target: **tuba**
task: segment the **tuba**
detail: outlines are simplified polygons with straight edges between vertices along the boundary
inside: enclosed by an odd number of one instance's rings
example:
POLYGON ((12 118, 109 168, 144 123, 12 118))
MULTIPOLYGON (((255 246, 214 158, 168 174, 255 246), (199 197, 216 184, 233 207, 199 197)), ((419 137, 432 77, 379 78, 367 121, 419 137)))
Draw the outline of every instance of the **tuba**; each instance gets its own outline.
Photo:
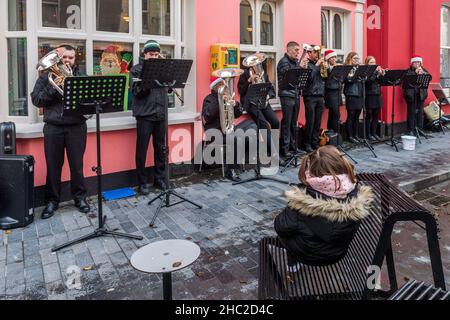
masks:
POLYGON ((73 76, 73 72, 72 68, 68 65, 64 64, 57 50, 52 50, 47 54, 39 61, 37 69, 39 72, 48 71, 48 76, 50 84, 63 96, 64 94, 64 86, 65 78, 73 76), (57 84, 56 81, 57 79, 59 79, 57 84))
POLYGON ((234 132, 234 108, 233 99, 235 95, 234 91, 233 80, 234 78, 239 76, 245 72, 241 69, 233 69, 229 68, 215 71, 212 74, 213 77, 222 78, 225 83, 223 86, 218 89, 218 95, 220 122, 221 127, 223 134, 227 135, 234 132))
POLYGON ((255 75, 257 76, 256 80, 254 84, 265 83, 265 79, 264 78, 265 72, 263 68, 263 63, 267 58, 265 54, 263 53, 256 53, 249 56, 244 59, 243 64, 245 67, 250 68, 250 74, 251 76, 255 75))

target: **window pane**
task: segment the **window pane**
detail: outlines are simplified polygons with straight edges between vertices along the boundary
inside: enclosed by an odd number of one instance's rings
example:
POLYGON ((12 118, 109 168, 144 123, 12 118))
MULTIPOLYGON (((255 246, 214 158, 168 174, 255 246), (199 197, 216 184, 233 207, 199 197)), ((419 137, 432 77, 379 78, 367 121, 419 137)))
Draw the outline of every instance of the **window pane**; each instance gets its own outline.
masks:
POLYGON ((450 8, 446 6, 443 6, 441 10, 441 46, 450 46, 450 8))
POLYGON ((81 29, 81 0, 42 0, 42 23, 43 27, 65 28, 72 29, 81 29))
POLYGON ((38 41, 38 58, 40 59, 46 54, 52 50, 63 44, 68 44, 76 48, 76 63, 81 73, 86 74, 86 46, 84 41, 80 40, 51 39, 40 38, 38 41))
POLYGON ((326 47, 328 47, 328 24, 327 20, 326 15, 323 11, 321 14, 321 43, 326 47))
POLYGON ((242 0, 240 6, 240 40, 241 44, 253 44, 253 14, 252 9, 249 2, 245 0, 242 0))
POLYGON ((93 42, 93 64, 94 66, 93 75, 107 75, 124 74, 128 73, 133 64, 133 43, 121 43, 99 42, 93 42))
POLYGON ((143 34, 151 35, 155 35, 170 36, 170 17, 171 15, 170 0, 142 0, 142 12, 143 16, 142 23, 142 30, 143 34))
POLYGON ((26 31, 26 0, 8 0, 8 31, 26 31))
POLYGON ((274 44, 273 33, 273 27, 274 29, 273 20, 273 14, 272 9, 270 5, 266 3, 262 7, 260 16, 261 22, 261 45, 268 45, 272 46, 274 44))
POLYGON ((335 14, 334 17, 334 25, 333 48, 336 49, 342 49, 342 24, 341 17, 337 14, 335 14))
POLYGON ((97 30, 100 31, 112 32, 129 33, 129 23, 130 19, 129 14, 129 0, 97 0, 96 13, 96 22, 97 30))
POLYGON ((8 82, 9 104, 9 116, 28 116, 27 97, 27 57, 26 53, 27 49, 27 43, 25 38, 18 39, 8 39, 8 82))

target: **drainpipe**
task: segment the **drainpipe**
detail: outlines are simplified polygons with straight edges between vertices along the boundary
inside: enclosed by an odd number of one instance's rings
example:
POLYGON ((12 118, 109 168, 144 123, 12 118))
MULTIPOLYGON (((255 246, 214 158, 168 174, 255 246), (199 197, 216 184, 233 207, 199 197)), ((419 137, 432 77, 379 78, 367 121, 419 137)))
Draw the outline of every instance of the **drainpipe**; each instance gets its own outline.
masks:
POLYGON ((416 34, 416 21, 415 16, 416 0, 411 0, 411 56, 410 54, 411 58, 414 54, 416 54, 415 50, 416 34))

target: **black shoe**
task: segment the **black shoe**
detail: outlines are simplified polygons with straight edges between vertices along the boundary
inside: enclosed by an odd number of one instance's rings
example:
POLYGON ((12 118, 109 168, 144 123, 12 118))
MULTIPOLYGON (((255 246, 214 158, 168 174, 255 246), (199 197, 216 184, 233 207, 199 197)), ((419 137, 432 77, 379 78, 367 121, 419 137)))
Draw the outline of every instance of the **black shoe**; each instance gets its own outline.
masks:
POLYGON ((349 141, 354 144, 359 144, 360 143, 359 140, 358 140, 354 137, 349 137, 349 141))
POLYGON ((42 212, 41 217, 43 219, 48 219, 52 217, 57 209, 58 209, 59 205, 53 202, 49 202, 46 206, 42 212))
POLYGON ((368 138, 369 141, 372 142, 377 142, 378 140, 372 135, 371 134, 368 138))
POLYGON ((290 152, 281 152, 280 154, 280 158, 284 159, 288 159, 292 157, 294 155, 290 152))
POLYGON ((149 194, 150 192, 149 188, 147 184, 143 184, 138 187, 138 191, 140 194, 145 196, 149 194))
POLYGON ((307 153, 311 153, 314 152, 314 149, 309 145, 305 145, 305 150, 307 153))
POLYGON ((376 134, 373 135, 373 136, 377 141, 381 141, 383 139, 381 137, 376 134))
POLYGON ((237 173, 232 169, 226 171, 225 176, 226 178, 234 182, 240 182, 241 180, 241 179, 237 173))
POLYGON ((156 179, 153 186, 156 188, 164 191, 168 189, 168 187, 163 179, 156 179))
POLYGON ((91 210, 89 205, 85 199, 80 199, 82 200, 75 200, 75 207, 77 207, 81 213, 89 213, 90 211, 91 210))

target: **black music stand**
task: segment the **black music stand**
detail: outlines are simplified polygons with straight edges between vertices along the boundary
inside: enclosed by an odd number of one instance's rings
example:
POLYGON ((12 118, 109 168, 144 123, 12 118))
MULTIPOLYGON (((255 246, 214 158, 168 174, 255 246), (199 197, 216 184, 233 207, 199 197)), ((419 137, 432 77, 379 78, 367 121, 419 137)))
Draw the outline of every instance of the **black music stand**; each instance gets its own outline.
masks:
MULTIPOLYGON (((167 88, 171 90, 175 88, 184 88, 186 83, 194 60, 167 59, 150 59, 144 61, 143 67, 141 75, 141 80, 152 88, 167 88)), ((157 217, 163 207, 171 207, 182 203, 187 202, 195 206, 199 209, 202 209, 202 206, 186 198, 173 190, 170 185, 169 160, 169 156, 168 113, 168 108, 165 108, 165 143, 163 149, 165 164, 165 179, 166 189, 148 203, 150 205, 159 199, 160 202, 149 226, 153 228, 157 217), (170 199, 171 195, 182 200, 171 204, 170 199)))
POLYGON ((362 65, 357 68, 354 77, 358 81, 362 83, 363 99, 363 144, 371 151, 375 158, 379 157, 375 153, 373 146, 369 143, 367 139, 366 124, 366 95, 365 84, 368 78, 373 75, 378 67, 378 65, 362 65))
MULTIPOLYGON (((330 72, 329 77, 341 83, 345 82, 344 81, 348 76, 350 72, 353 68, 353 66, 349 65, 343 65, 341 66, 337 66, 333 67, 332 71, 330 72)), ((344 149, 342 145, 340 137, 341 125, 340 121, 338 121, 338 139, 337 148, 356 164, 358 164, 357 161, 352 158, 344 149)), ((339 89, 339 94, 341 94, 341 92, 339 89)))
POLYGON ((442 86, 438 83, 434 84, 431 84, 432 88, 432 90, 435 96, 439 103, 439 109, 440 107, 439 114, 439 118, 438 122, 442 132, 445 136, 445 129, 450 130, 445 126, 443 125, 442 118, 442 108, 445 104, 446 106, 450 105, 449 98, 448 98, 443 90, 442 86))
POLYGON ((407 86, 414 89, 414 109, 415 107, 414 122, 413 120, 414 125, 413 134, 417 137, 420 144, 422 143, 420 136, 422 136, 427 139, 431 137, 431 136, 425 134, 422 129, 418 127, 417 120, 417 116, 419 112, 419 108, 418 104, 419 102, 417 98, 419 88, 420 89, 428 89, 430 83, 433 77, 429 74, 423 74, 419 75, 415 74, 413 75, 406 75, 404 80, 407 86))
MULTIPOLYGON (((300 90, 305 89, 307 85, 312 72, 311 69, 298 68, 294 68, 287 71, 284 81, 294 88, 296 93, 296 101, 300 102, 300 90)), ((299 143, 298 138, 299 134, 298 119, 295 119, 296 123, 295 142, 296 149, 291 157, 287 158, 283 168, 280 173, 284 173, 290 166, 297 168, 299 165, 298 158, 306 154, 305 153, 296 151, 299 147, 299 143)))
POLYGON ((105 226, 106 216, 103 216, 102 203, 102 177, 100 127, 100 114, 107 113, 120 112, 124 110, 123 106, 126 99, 128 87, 128 81, 126 75, 119 75, 115 76, 72 77, 66 78, 64 88, 64 115, 73 115, 78 116, 91 115, 96 114, 97 165, 91 169, 97 174, 98 210, 98 228, 93 232, 79 238, 53 248, 52 253, 80 242, 103 236, 115 236, 139 240, 143 240, 143 236, 139 236, 111 231, 105 226))
POLYGON ((399 147, 396 145, 402 143, 395 139, 394 135, 395 113, 395 88, 401 84, 407 71, 405 70, 388 70, 380 82, 380 86, 392 87, 392 112, 391 117, 392 115, 391 126, 391 142, 387 144, 396 149, 396 152, 399 152, 399 147))
MULTIPOLYGON (((266 105, 267 101, 267 96, 272 86, 272 83, 261 83, 259 84, 250 85, 248 92, 246 96, 246 101, 249 101, 249 103, 254 103, 259 111, 266 105)), ((257 121, 257 129, 256 140, 257 148, 255 177, 243 180, 238 182, 234 182, 233 185, 237 185, 245 183, 250 182, 261 180, 269 180, 285 184, 289 184, 289 182, 285 181, 275 178, 261 175, 260 153, 260 139, 260 135, 259 116, 260 112, 258 112, 257 121)))

